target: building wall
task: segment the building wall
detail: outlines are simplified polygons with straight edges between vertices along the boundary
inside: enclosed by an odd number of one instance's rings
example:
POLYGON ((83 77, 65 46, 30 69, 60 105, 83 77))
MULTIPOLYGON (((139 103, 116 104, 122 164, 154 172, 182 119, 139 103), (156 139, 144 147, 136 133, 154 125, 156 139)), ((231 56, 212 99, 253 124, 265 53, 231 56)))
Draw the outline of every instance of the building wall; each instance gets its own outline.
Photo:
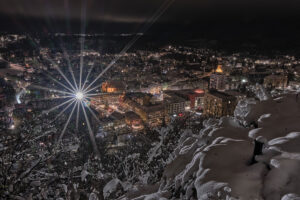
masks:
POLYGON ((178 102, 168 103, 166 105, 166 109, 168 113, 168 114, 172 115, 173 114, 183 113, 185 110, 185 103, 183 100, 182 102, 178 102))
POLYGON ((164 111, 158 110, 160 111, 156 111, 148 113, 148 117, 147 117, 148 119, 147 124, 151 127, 155 127, 160 126, 162 125, 164 121, 165 115, 164 111))
POLYGON ((102 94, 104 95, 95 96, 90 98, 91 100, 90 102, 92 107, 96 109, 99 105, 106 105, 119 103, 120 97, 122 95, 114 94, 102 94))
POLYGON ((264 78, 264 85, 265 87, 282 88, 286 88, 287 86, 287 82, 288 80, 287 76, 281 75, 271 75, 264 78))
POLYGON ((213 73, 212 75, 211 73, 210 80, 210 89, 223 90, 225 89, 226 85, 226 76, 223 74, 213 73))
POLYGON ((204 100, 204 96, 199 96, 195 98, 195 108, 198 109, 199 108, 204 109, 205 104, 204 100))
POLYGON ((204 115, 212 117, 216 117, 229 116, 233 115, 237 102, 236 98, 232 96, 223 98, 218 96, 213 95, 213 94, 208 93, 205 95, 204 102, 205 107, 204 110, 204 115))

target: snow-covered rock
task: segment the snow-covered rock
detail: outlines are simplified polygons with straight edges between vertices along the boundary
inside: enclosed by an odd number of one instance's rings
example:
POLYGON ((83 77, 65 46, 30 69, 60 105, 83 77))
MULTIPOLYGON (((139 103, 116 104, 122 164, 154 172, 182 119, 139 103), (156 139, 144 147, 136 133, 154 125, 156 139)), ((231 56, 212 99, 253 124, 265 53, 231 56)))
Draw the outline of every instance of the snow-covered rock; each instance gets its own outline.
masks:
POLYGON ((106 184, 103 189, 103 194, 104 198, 105 198, 109 197, 112 193, 117 192, 115 191, 119 188, 117 187, 123 187, 123 184, 119 179, 115 178, 113 179, 106 184))
POLYGON ((169 198, 180 199, 232 199, 251 200, 255 199, 260 200, 265 199, 270 200, 291 199, 295 199, 299 198, 300 178, 298 171, 300 171, 300 102, 296 101, 295 95, 291 94, 286 94, 279 98, 273 99, 261 94, 261 101, 257 101, 253 99, 247 99, 240 101, 235 112, 235 117, 225 117, 218 120, 214 119, 209 119, 203 122, 204 127, 198 135, 189 134, 181 138, 173 153, 175 157, 164 169, 163 177, 159 183, 160 186, 155 190, 150 192, 144 193, 140 190, 139 195, 135 199, 145 199, 150 196, 153 199, 160 199, 162 191, 172 191, 169 198), (255 144, 254 140, 259 141, 262 145, 261 153, 257 152, 260 155, 254 155, 255 144), (254 127, 248 126, 254 123, 254 127))

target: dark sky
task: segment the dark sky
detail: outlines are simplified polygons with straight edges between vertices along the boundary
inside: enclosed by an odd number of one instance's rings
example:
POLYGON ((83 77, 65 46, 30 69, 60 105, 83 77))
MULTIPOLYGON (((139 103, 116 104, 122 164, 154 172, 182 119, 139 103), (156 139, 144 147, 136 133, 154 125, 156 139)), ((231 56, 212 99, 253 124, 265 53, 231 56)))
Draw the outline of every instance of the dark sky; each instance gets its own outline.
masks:
MULTIPOLYGON (((217 35, 259 35, 261 34, 279 37, 285 37, 289 35, 298 35, 300 27, 300 0, 175 0, 172 4, 156 22, 149 32, 193 32, 217 35)), ((143 23, 152 16, 159 7, 163 4, 164 0, 54 0, 0 0, 0 19, 1 25, 0 30, 5 31, 21 31, 65 32, 80 32, 80 27, 83 11, 87 11, 85 20, 87 32, 137 32, 143 23)))
MULTIPOLYGON (((82 5, 86 4, 86 15, 89 20, 99 20, 121 22, 142 22, 150 16, 165 0, 87 0, 83 1, 79 0, 0 0, 0 13, 10 16, 20 15, 25 17, 50 18, 57 18, 64 19, 68 17, 72 19, 80 19, 81 15, 82 5)), ((220 19, 225 16, 233 16, 248 20, 265 17, 272 18, 284 18, 299 15, 300 8, 300 4, 298 0, 175 0, 169 9, 162 17, 160 21, 185 22, 192 22, 203 17, 208 18, 220 19)))

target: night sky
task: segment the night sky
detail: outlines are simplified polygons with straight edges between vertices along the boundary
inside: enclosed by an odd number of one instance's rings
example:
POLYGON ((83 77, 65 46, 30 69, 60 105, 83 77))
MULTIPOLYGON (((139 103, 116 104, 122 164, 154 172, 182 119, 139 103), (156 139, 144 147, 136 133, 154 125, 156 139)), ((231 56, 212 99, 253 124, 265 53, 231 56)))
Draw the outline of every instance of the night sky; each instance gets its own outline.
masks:
MULTIPOLYGON (((297 38, 300 33, 300 1, 296 0, 175 0, 172 4, 147 32, 152 33, 159 33, 163 32, 176 33, 198 33, 206 36, 225 37, 256 37, 297 38)), ((152 15, 162 4, 164 0, 87 0, 85 1, 75 0, 0 0, 0 13, 1 31, 36 32, 56 32, 77 33, 81 32, 81 21, 86 21, 86 32, 109 33, 121 33, 138 32, 142 24, 149 19, 152 15), (82 18, 85 10, 86 12, 86 18, 82 18)))

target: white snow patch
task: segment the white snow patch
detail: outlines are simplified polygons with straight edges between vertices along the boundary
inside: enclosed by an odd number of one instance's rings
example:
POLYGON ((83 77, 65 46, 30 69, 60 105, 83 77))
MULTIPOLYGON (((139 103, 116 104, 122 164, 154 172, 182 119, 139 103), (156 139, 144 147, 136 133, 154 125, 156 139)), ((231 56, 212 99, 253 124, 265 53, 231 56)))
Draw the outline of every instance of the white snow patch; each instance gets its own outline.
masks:
POLYGON ((116 191, 118 186, 120 185, 123 186, 122 182, 117 178, 115 178, 113 179, 106 184, 103 189, 103 194, 104 198, 106 198, 110 196, 110 194, 116 191))

